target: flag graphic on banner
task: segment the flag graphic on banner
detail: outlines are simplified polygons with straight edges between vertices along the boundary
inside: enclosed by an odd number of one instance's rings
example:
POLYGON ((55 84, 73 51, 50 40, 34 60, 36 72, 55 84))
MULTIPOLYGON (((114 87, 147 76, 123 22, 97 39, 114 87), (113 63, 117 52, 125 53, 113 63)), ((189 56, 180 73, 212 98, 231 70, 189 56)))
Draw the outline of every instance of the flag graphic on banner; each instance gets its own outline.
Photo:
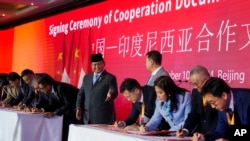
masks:
POLYGON ((60 49, 59 47, 58 56, 57 54, 57 59, 56 64, 57 62, 56 66, 56 70, 55 79, 59 81, 63 78, 62 77, 64 69, 66 59, 65 55, 66 51, 66 35, 64 35, 62 40, 62 44, 60 49))
POLYGON ((75 86, 78 86, 78 81, 80 76, 80 72, 82 67, 81 58, 82 55, 80 51, 81 45, 81 40, 82 32, 81 30, 78 36, 78 40, 76 41, 74 41, 74 38, 72 38, 73 42, 71 45, 70 49, 72 50, 72 57, 70 62, 70 66, 72 66, 68 69, 70 69, 69 73, 70 79, 70 83, 75 86))
POLYGON ((73 61, 72 62, 73 52, 74 50, 73 49, 75 42, 74 44, 75 40, 74 42, 75 38, 75 32, 72 33, 72 37, 71 39, 69 51, 67 51, 67 56, 65 60, 67 60, 64 62, 66 62, 64 66, 62 77, 61 81, 63 82, 70 83, 71 83, 71 78, 69 74, 70 74, 72 65, 71 65, 73 61))
POLYGON ((92 49, 91 46, 91 29, 90 27, 87 34, 86 34, 87 36, 84 41, 86 41, 83 46, 81 46, 80 50, 81 54, 80 63, 81 65, 82 63, 80 73, 80 77, 78 79, 78 85, 77 85, 79 89, 81 87, 83 78, 85 75, 86 74, 91 72, 91 67, 90 63, 91 53, 92 52, 91 49, 92 49))
POLYGON ((91 29, 83 31, 75 32, 71 33, 71 38, 68 51, 66 51, 66 40, 64 36, 63 41, 63 43, 58 54, 56 69, 57 71, 57 77, 56 79, 61 81, 62 82, 70 83, 71 84, 79 88, 81 87, 83 78, 86 74, 91 72, 90 58, 91 54, 91 44, 90 40, 91 34, 91 29))

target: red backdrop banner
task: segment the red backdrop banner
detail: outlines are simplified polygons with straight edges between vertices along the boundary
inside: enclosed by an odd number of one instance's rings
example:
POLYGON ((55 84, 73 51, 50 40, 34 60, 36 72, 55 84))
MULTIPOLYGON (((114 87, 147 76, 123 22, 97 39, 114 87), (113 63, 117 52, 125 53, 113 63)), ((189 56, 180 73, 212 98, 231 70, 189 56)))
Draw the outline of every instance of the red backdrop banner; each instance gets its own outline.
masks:
MULTIPOLYGON (((154 49, 159 50, 163 56, 163 66, 170 74, 173 79, 181 86, 191 89, 189 84, 181 81, 189 80, 189 71, 193 66, 198 64, 203 65, 208 68, 211 75, 221 77, 233 87, 249 87, 250 83, 247 78, 250 76, 250 68, 247 61, 250 48, 250 20, 248 15, 250 3, 248 1, 230 0, 151 0, 137 1, 131 0, 121 1, 110 0, 33 22, 14 28, 15 35, 13 39, 9 39, 7 45, 1 41, 1 60, 6 57, 12 61, 12 68, 5 64, 6 68, 0 71, 13 70, 20 71, 25 68, 30 68, 39 72, 44 71, 49 73, 54 76, 57 80, 69 82, 79 87, 81 83, 82 76, 90 71, 89 54, 99 52, 103 54, 106 64, 106 69, 117 76, 119 87, 122 80, 127 77, 136 78, 143 86, 146 82, 147 78, 150 74, 146 69, 144 61, 146 52, 154 49), (14 52, 22 52, 16 48, 21 48, 30 44, 30 42, 35 42, 32 47, 33 52, 28 51, 14 54, 16 57, 12 58, 3 53, 5 47, 14 45, 14 52), (41 25, 33 31, 29 31, 29 35, 24 37, 28 38, 33 35, 38 37, 24 42, 19 40, 17 34, 25 28, 30 27, 37 27, 41 25), (28 56, 31 54, 37 54, 31 57, 23 59, 24 64, 20 64, 20 59, 24 56, 28 56), (40 56, 32 66, 28 62, 38 56, 40 56)), ((126 117, 131 105, 123 96, 119 95, 116 101, 116 111, 118 118, 122 119, 126 117)), ((0 32, 1 40, 5 36, 6 32, 12 36, 13 30, 0 32)))

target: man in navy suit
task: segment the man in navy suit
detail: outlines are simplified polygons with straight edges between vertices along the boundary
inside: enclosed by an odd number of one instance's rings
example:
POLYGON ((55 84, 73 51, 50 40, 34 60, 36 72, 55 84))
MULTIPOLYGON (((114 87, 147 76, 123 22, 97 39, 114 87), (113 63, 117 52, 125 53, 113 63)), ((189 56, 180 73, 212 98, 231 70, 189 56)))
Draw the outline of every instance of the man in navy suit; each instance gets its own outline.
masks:
POLYGON ((152 116, 154 112, 155 106, 156 95, 155 90, 153 86, 143 86, 141 87, 138 81, 132 78, 127 78, 121 83, 120 90, 120 91, 128 100, 132 102, 132 108, 129 115, 125 121, 116 121, 114 125, 117 127, 122 128, 124 128, 130 130, 139 130, 135 124, 138 118, 141 113, 142 109, 142 104, 146 105, 145 106, 144 119, 143 124, 147 123, 152 116))
POLYGON ((42 75, 38 80, 38 86, 40 91, 48 96, 48 105, 42 107, 44 110, 44 115, 49 118, 54 116, 56 115, 60 116, 63 115, 63 128, 62 141, 67 141, 69 126, 69 124, 73 124, 78 122, 77 121, 75 117, 75 106, 77 95, 79 89, 76 87, 70 84, 57 81, 53 80, 49 75, 42 75))
POLYGON ((182 130, 178 130, 176 134, 178 137, 191 136, 194 134, 192 133, 198 132, 204 134, 214 131, 217 123, 217 110, 213 109, 204 99, 201 93, 202 88, 207 80, 211 77, 208 71, 204 66, 198 65, 194 67, 193 67, 191 71, 190 72, 190 77, 189 81, 191 85, 192 85, 194 89, 192 91, 192 106, 191 111, 188 116, 186 120, 182 130))
MULTIPOLYGON (((223 139, 236 140, 233 137, 232 131, 235 127, 239 128, 243 127, 244 128, 248 128, 249 130, 250 120, 250 89, 242 88, 230 88, 228 84, 222 79, 213 77, 208 80, 205 84, 203 88, 202 93, 210 105, 217 110, 220 111, 218 117, 218 121, 216 129, 214 133, 209 134, 205 135, 201 134, 196 134, 196 135, 192 137, 196 140, 200 141, 207 140, 223 139)), ((243 137, 243 135, 240 139, 241 141, 243 137)))

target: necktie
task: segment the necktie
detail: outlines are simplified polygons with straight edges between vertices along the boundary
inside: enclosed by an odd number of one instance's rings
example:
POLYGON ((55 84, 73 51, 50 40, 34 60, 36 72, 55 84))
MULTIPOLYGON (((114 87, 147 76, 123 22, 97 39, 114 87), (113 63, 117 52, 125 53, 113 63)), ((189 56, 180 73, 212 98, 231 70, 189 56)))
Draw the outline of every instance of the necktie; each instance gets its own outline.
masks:
POLYGON ((98 74, 95 74, 93 79, 93 83, 94 85, 99 76, 98 74))
POLYGON ((226 111, 226 115, 227 119, 229 125, 234 125, 234 114, 231 108, 229 108, 224 111, 226 111))
POLYGON ((204 110, 207 105, 207 102, 204 96, 202 98, 202 103, 204 110))

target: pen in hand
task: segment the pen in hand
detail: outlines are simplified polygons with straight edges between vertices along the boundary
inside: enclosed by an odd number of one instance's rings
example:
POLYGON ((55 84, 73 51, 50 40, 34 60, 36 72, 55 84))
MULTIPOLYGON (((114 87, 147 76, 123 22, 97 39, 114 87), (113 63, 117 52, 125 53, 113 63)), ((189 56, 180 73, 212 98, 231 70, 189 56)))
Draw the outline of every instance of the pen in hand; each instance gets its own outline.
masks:
POLYGON ((114 126, 120 128, 124 128, 125 126, 125 122, 123 121, 118 120, 116 121, 115 122, 114 126))
POLYGON ((195 141, 199 141, 201 139, 201 135, 197 132, 193 134, 193 140, 195 141))
POLYGON ((188 134, 187 133, 184 129, 183 131, 183 124, 179 130, 177 130, 176 135, 178 137, 184 137, 188 134))
POLYGON ((179 132, 182 132, 183 128, 183 125, 181 125, 181 129, 180 127, 179 132))

